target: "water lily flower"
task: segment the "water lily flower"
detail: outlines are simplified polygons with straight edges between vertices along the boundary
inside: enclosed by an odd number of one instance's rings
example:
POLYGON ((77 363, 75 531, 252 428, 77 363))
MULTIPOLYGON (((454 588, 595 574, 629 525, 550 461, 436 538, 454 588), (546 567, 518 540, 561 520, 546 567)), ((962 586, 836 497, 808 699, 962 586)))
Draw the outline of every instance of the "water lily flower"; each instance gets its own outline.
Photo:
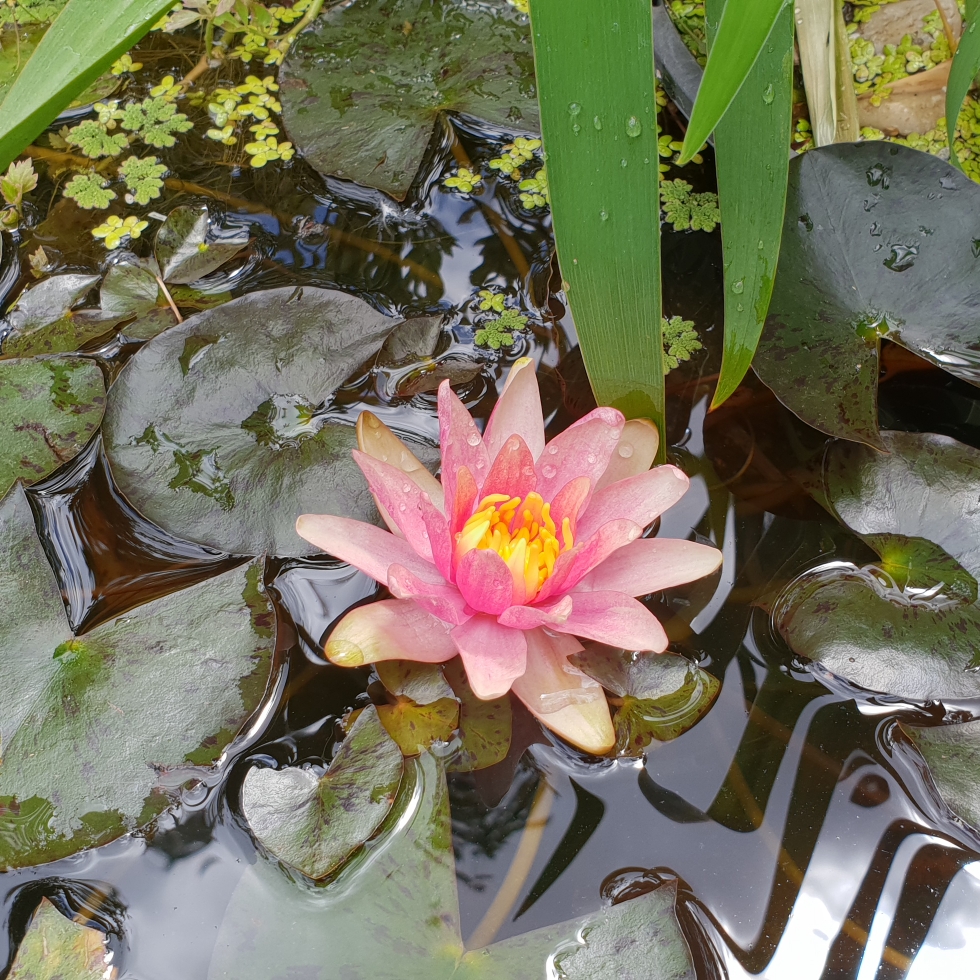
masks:
POLYGON ((644 419, 627 422, 615 408, 597 408, 546 444, 534 362, 523 357, 513 367, 483 434, 446 380, 438 389, 438 411, 442 457, 440 483, 387 427, 368 411, 358 419, 359 450, 353 452, 390 530, 343 517, 303 514, 296 523, 300 536, 387 586, 393 597, 349 611, 330 635, 324 651, 333 663, 351 667, 394 658, 439 664, 460 655, 473 691, 482 699, 498 698, 511 689, 543 724, 579 748, 598 754, 609 750, 616 741, 602 687, 567 661, 583 649, 576 636, 625 649, 663 652, 669 643, 660 622, 636 597, 698 579, 718 569, 722 554, 712 547, 682 540, 641 537, 643 529, 682 497, 690 482, 683 472, 670 464, 651 469, 658 445, 657 429, 644 419))

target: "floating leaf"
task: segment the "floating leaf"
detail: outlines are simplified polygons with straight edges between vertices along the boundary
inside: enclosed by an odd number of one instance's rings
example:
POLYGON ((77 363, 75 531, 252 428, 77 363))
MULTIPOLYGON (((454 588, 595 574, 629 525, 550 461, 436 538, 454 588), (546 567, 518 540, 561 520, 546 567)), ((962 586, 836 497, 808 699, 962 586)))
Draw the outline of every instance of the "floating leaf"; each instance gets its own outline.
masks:
MULTIPOLYGON (((294 521, 302 513, 330 513, 377 521, 377 511, 365 480, 350 455, 356 444, 355 429, 325 410, 338 386, 376 352, 395 323, 361 300, 341 292, 307 287, 255 292, 193 317, 151 339, 124 367, 110 391, 103 431, 107 456, 118 487, 147 519, 180 537, 235 554, 303 555, 317 551, 295 534, 294 521)), ((422 461, 435 461, 435 453, 425 445, 407 440, 422 461)))
POLYGON ((636 653, 590 644, 588 651, 569 658, 573 664, 600 683, 620 700, 613 721, 617 736, 616 752, 621 755, 638 756, 654 741, 669 741, 679 736, 699 722, 711 707, 720 690, 720 683, 714 676, 678 655, 636 653))
POLYGON ((17 479, 29 484, 46 476, 63 463, 77 455, 96 431, 101 422, 105 404, 105 387, 101 370, 94 362, 80 359, 53 358, 38 360, 18 360, 0 361, 0 428, 4 433, 0 446, 0 496, 5 495, 17 479))
POLYGON ((101 310, 106 314, 123 316, 145 314, 156 307, 160 291, 155 277, 148 271, 138 266, 122 263, 111 266, 101 286, 100 297, 101 310))
POLYGON ((371 705, 361 712, 326 772, 320 779, 309 769, 291 767, 283 769, 251 768, 242 787, 242 809, 254 836, 276 857, 314 879, 325 878, 376 832, 390 810, 403 773, 402 753, 382 727, 377 713, 371 705))
POLYGON ((483 769, 501 762, 507 755, 510 748, 512 736, 512 707, 509 695, 491 700, 482 700, 474 694, 467 679, 461 660, 456 657, 445 666, 445 673, 460 703, 459 720, 459 731, 461 743, 459 753, 450 766, 450 771, 470 771, 483 769))
POLYGON ((868 534, 861 537, 880 557, 880 566, 896 583, 903 590, 909 587, 929 589, 939 586, 945 595, 969 603, 977 602, 978 595, 977 579, 943 549, 924 538, 893 534, 868 534))
POLYGON ((246 565, 140 607, 79 637, 72 636, 59 587, 43 552, 24 490, 16 486, 0 505, 0 602, 4 610, 0 633, 0 870, 49 862, 144 826, 170 802, 159 776, 167 767, 214 764, 258 704, 269 679, 273 646, 269 604, 259 588, 262 564, 246 565))
POLYGON ((379 662, 376 666, 379 677, 393 699, 393 703, 378 706, 377 712, 385 729, 398 745, 405 756, 415 756, 439 742, 448 742, 459 723, 459 705, 439 665, 396 660, 379 662))
POLYGON ((61 914, 48 899, 43 898, 34 914, 22 941, 7 980, 104 980, 112 974, 104 935, 97 930, 72 921, 61 914))
POLYGON ((506 0, 489 0, 478 5, 454 0, 360 0, 328 11, 295 41, 280 76, 283 119, 291 139, 316 169, 379 189, 400 200, 404 199, 418 171, 438 120, 446 113, 468 115, 511 131, 536 132, 538 117, 530 36, 526 21, 506 0))
POLYGON ((924 728, 900 725, 901 730, 909 737, 928 765, 933 779, 943 799, 956 814, 976 828, 980 829, 980 736, 980 721, 960 724, 924 728))
POLYGON ((208 209, 183 206, 173 210, 157 231, 154 248, 155 258, 160 267, 162 277, 167 283, 184 284, 196 281, 214 271, 239 252, 248 244, 248 236, 243 232, 221 237, 212 229, 208 209))
POLYGON ((779 269, 768 319, 754 364, 757 373, 783 403, 807 423, 830 434, 881 448, 876 420, 880 337, 895 341, 958 377, 980 385, 980 348, 976 328, 980 307, 976 286, 980 265, 980 240, 974 216, 980 205, 980 188, 952 166, 930 155, 883 141, 836 145, 811 150, 792 162, 779 269))
POLYGON ((411 318, 394 328, 385 341, 377 357, 376 366, 382 368, 394 368, 416 363, 434 356, 441 338, 444 318, 439 316, 411 318))

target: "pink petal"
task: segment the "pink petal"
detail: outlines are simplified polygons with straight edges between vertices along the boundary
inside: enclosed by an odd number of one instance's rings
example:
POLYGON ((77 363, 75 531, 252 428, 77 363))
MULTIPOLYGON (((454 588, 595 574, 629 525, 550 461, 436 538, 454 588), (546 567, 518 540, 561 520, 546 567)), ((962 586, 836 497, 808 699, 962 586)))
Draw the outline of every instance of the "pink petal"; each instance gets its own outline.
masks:
POLYGON ((529 358, 520 358, 512 367, 502 392, 487 424, 484 438, 491 458, 495 457, 510 436, 516 434, 521 436, 535 460, 541 455, 545 445, 543 417, 534 361, 529 358))
POLYGON ((649 470, 655 460, 659 443, 659 434, 655 425, 649 419, 631 419, 626 421, 621 438, 610 458, 609 464, 596 485, 595 490, 600 490, 611 484, 649 470))
POLYGON ((549 627, 565 622, 571 614, 573 606, 572 596, 565 596, 556 603, 546 606, 538 606, 516 605, 510 607, 498 616, 498 622, 502 625, 521 630, 529 630, 544 626, 549 627))
POLYGON ((597 408, 561 433, 547 445, 537 461, 538 491, 547 501, 553 499, 560 489, 573 479, 585 475, 593 486, 607 467, 610 457, 620 439, 624 422, 622 414, 614 409, 597 408))
POLYGON ((451 636, 461 656, 470 685, 477 697, 487 700, 502 696, 510 689, 513 682, 525 672, 527 643, 523 632, 502 627, 492 617, 479 615, 452 630, 451 636))
POLYGON ((420 505, 421 489, 401 471, 358 450, 354 450, 352 455, 366 478, 372 492, 380 504, 395 523, 413 549, 425 560, 432 561, 432 550, 420 505))
POLYGON ((452 506, 448 513, 450 520, 449 530, 452 540, 461 531, 466 521, 473 513, 477 500, 478 487, 472 475, 467 467, 462 467, 457 473, 455 491, 451 498, 452 506))
POLYGON ((422 559, 407 541, 373 525, 342 517, 306 514, 297 518, 296 529, 300 536, 329 554, 352 565, 382 584, 387 584, 389 567, 394 563, 400 564, 421 578, 437 582, 442 580, 435 566, 422 559))
POLYGON ((447 520, 429 497, 427 493, 423 492, 420 499, 420 512, 432 551, 433 561, 440 574, 449 581, 452 576, 452 539, 447 520))
POLYGON ((442 454, 441 478, 446 500, 446 514, 450 513, 456 493, 457 475, 459 468, 464 466, 468 468, 478 487, 482 484, 489 469, 490 457, 480 432, 466 408, 450 387, 448 380, 444 380, 440 385, 438 393, 438 414, 440 426, 440 443, 442 454))
POLYGON ((325 654, 330 661, 341 666, 352 667, 384 660, 399 659, 430 663, 445 662, 455 656, 457 651, 451 637, 451 626, 424 611, 413 600, 391 599, 357 607, 346 614, 330 635, 325 646, 325 654))
POLYGON ((411 599, 421 608, 443 621, 455 626, 467 621, 471 616, 466 611, 466 602, 456 587, 446 582, 436 583, 425 581, 400 565, 394 564, 389 567, 388 580, 388 588, 394 597, 400 599, 411 599))
POLYGON ((688 488, 690 481, 682 471, 674 466, 664 465, 613 484, 594 494, 578 524, 577 535, 584 538, 592 535, 604 524, 612 520, 625 518, 644 528, 681 498, 688 488))
POLYGON ((591 639, 615 647, 631 650, 649 650, 659 653, 667 648, 668 640, 661 624, 653 614, 635 598, 617 592, 586 592, 574 594, 571 613, 563 622, 554 623, 549 629, 591 639))
POLYGON ((563 487, 551 501, 550 514, 560 532, 565 517, 569 518, 572 531, 574 536, 577 527, 578 519, 591 495, 591 483, 587 477, 579 477, 572 480, 563 487))
POLYGON ((509 437, 496 455, 486 480, 480 492, 481 497, 499 493, 523 498, 535 489, 536 483, 533 457, 528 447, 521 436, 516 434, 509 437))
POLYGON ((503 559, 497 552, 487 549, 474 549, 463 556, 458 563, 455 575, 455 583, 466 602, 475 610, 496 616, 514 603, 514 577, 503 559))
POLYGON ((541 723, 578 748, 593 754, 602 754, 610 750, 616 742, 605 694, 599 684, 568 663, 568 657, 584 649, 573 637, 565 635, 551 636, 540 628, 525 633, 527 645, 527 664, 525 673, 512 684, 514 692, 541 723))
POLYGON ((618 592, 633 596, 640 596, 693 581, 711 574, 719 568, 722 562, 722 552, 710 546, 679 539, 641 538, 615 551, 575 586, 575 591, 618 592))

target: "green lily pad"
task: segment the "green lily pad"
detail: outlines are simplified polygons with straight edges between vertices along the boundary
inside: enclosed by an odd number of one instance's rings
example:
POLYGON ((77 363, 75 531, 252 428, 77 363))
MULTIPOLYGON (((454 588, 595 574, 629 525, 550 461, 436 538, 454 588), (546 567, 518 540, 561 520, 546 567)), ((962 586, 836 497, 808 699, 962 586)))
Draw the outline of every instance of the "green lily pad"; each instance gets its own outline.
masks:
POLYGON ((880 556, 879 567, 890 575, 901 590, 911 587, 928 589, 939 587, 948 596, 970 604, 976 602, 978 597, 978 584, 976 578, 942 548, 925 538, 883 533, 861 535, 862 539, 880 556))
POLYGON ((980 188, 951 164, 909 148, 882 142, 828 145, 802 155, 791 163, 786 213, 778 271, 769 314, 753 367, 782 402, 807 423, 831 435, 880 447, 877 418, 877 389, 881 336, 902 345, 949 372, 975 384, 980 383, 980 342, 977 334, 978 304, 976 283, 980 268, 980 235, 974 218, 980 205, 980 188))
POLYGON ((927 764, 938 791, 952 811, 974 827, 980 830, 980 721, 937 727, 921 728, 902 724, 900 728, 914 744, 927 764))
POLYGON ((512 703, 509 695, 490 700, 482 700, 475 695, 470 686, 460 659, 455 658, 444 666, 445 674, 460 704, 459 721, 460 750, 449 766, 449 771, 471 771, 483 769, 502 762, 507 756, 512 741, 512 703))
POLYGON ((19 948, 7 980, 103 980, 110 972, 104 935, 100 931, 72 921, 61 914, 48 899, 43 898, 33 916, 19 948))
POLYGON ((980 610, 977 606, 916 599, 877 577, 872 569, 836 566, 799 577, 782 597, 773 615, 778 631, 797 654, 820 663, 835 674, 866 689, 919 701, 980 697, 980 674, 974 669, 980 665, 980 610))
POLYGON ((25 491, 18 485, 0 504, 0 603, 4 610, 0 635, 0 870, 44 863, 108 841, 146 824, 170 803, 159 774, 170 767, 214 764, 258 705, 270 676, 273 645, 270 604, 261 590, 262 563, 246 565, 140 607, 79 637, 72 636, 58 585, 39 542, 25 491))
POLYGON ((17 479, 29 484, 41 479, 78 454, 97 430, 102 419, 105 403, 105 387, 101 370, 94 362, 75 358, 52 358, 48 359, 0 361, 0 428, 4 433, 0 446, 0 496, 5 495, 17 479))
POLYGON ((147 270, 135 265, 119 263, 109 269, 101 286, 100 295, 100 305, 103 312, 109 315, 127 316, 144 314, 157 307, 160 290, 154 275, 147 270))
POLYGON ((380 679, 391 696, 391 703, 377 706, 377 712, 381 723, 406 757, 416 756, 439 742, 449 742, 458 726, 460 709, 452 689, 446 681, 439 665, 394 660, 379 662, 376 667, 380 679))
POLYGON ((616 697, 611 702, 617 706, 612 720, 617 734, 616 752, 620 755, 639 757, 652 742, 673 740, 698 723, 710 709, 720 690, 720 682, 711 674, 682 657, 671 654, 634 653, 594 644, 587 651, 570 657, 571 662, 598 682, 616 697))
POLYGON ((404 199, 421 165, 435 127, 446 113, 471 116, 510 131, 537 132, 539 126, 530 31, 526 19, 504 0, 491 0, 478 4, 454 0, 356 0, 328 11, 294 43, 280 74, 283 119, 290 136, 308 162, 321 171, 379 189, 397 199, 404 199))
POLYGON ((166 283, 184 284, 196 281, 214 271, 243 249, 248 244, 248 235, 242 230, 229 235, 219 236, 212 227, 207 207, 180 206, 171 211, 156 233, 154 248, 154 254, 161 271, 161 276, 166 283))
POLYGON ((553 956, 557 975, 570 980, 596 980, 608 977, 642 977, 646 980, 695 980, 692 960, 675 914, 676 884, 670 883, 646 895, 578 919, 537 930, 473 951, 466 951, 461 938, 446 781, 440 763, 428 753, 406 764, 406 776, 390 817, 378 838, 325 886, 313 890, 289 879, 271 862, 261 860, 246 870, 231 900, 216 941, 208 980, 264 980, 278 976, 364 980, 519 980, 546 976, 553 956))
MULTIPOLYGON (((397 321, 376 312, 364 301, 337 291, 304 287, 256 292, 195 316, 153 338, 127 363, 110 389, 103 431, 105 451, 118 487, 146 518, 177 536, 229 553, 298 556, 317 552, 294 532, 295 519, 302 513, 327 513, 371 521, 379 518, 366 482, 350 455, 357 442, 353 425, 331 416, 328 409, 337 386, 374 354, 397 321)), ((433 448, 408 439, 414 453, 426 464, 438 458, 433 448)))
POLYGON ((403 764, 401 751, 384 730, 372 705, 361 712, 326 772, 320 779, 309 769, 291 767, 283 769, 251 768, 242 787, 242 809, 254 836, 276 857, 314 879, 322 879, 331 873, 376 832, 391 809, 402 776, 403 764))

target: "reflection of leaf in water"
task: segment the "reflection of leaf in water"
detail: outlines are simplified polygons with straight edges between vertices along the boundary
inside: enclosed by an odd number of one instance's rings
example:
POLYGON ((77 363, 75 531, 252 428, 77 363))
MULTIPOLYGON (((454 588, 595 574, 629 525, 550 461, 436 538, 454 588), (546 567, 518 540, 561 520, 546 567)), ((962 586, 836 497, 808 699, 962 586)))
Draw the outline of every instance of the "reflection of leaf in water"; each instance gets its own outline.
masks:
POLYGON ((899 726, 920 752, 943 799, 956 814, 976 828, 980 830, 980 722, 973 722, 924 728, 903 725, 899 726))

